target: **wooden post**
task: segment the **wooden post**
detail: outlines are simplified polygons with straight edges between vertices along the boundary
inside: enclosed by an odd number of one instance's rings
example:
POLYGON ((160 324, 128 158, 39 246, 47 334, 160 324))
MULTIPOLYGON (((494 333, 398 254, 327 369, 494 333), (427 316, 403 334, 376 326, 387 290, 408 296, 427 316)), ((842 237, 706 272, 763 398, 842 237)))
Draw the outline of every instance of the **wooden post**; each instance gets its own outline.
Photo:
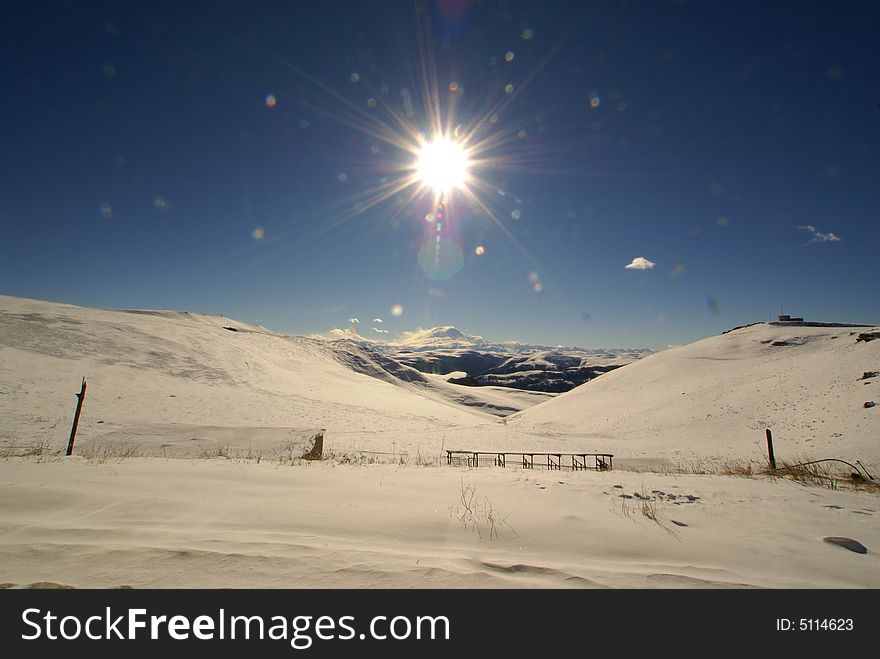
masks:
POLYGON ((323 460, 323 442, 325 429, 323 429, 314 436, 314 443, 310 451, 303 455, 301 459, 308 460, 323 460))
POLYGON ((771 429, 770 431, 769 427, 766 431, 767 446, 768 448, 769 461, 771 469, 775 471, 777 468, 774 454, 771 429))
POLYGON ((86 381, 83 376, 81 387, 81 391, 77 394, 78 401, 73 422, 66 453, 67 456, 72 455, 75 437, 80 416, 86 392, 86 381))

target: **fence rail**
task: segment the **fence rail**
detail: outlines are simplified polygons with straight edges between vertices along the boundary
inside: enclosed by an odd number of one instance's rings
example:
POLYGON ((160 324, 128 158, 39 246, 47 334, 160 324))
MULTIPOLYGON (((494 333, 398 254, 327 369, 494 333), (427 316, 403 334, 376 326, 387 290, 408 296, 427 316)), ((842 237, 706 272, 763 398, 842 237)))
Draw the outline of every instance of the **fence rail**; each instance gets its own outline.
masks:
POLYGON ((592 469, 600 471, 613 469, 613 454, 603 453, 496 451, 447 450, 447 465, 475 467, 492 465, 501 467, 512 466, 520 466, 524 469, 532 469, 536 467, 542 467, 552 470, 569 469, 573 471, 592 469))

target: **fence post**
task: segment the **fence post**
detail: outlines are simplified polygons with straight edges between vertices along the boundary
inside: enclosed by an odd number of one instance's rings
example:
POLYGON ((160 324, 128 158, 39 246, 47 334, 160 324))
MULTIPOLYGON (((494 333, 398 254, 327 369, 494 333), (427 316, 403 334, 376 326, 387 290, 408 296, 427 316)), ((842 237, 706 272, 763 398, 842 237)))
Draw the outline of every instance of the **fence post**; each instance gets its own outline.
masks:
POLYGON ((321 429, 314 437, 314 444, 311 450, 303 455, 301 459, 310 460, 323 460, 323 442, 325 429, 321 429))
POLYGON ((767 446, 768 448, 769 462, 772 470, 776 470, 777 468, 774 454, 771 429, 770 431, 769 427, 766 431, 767 446))
POLYGON ((75 437, 83 403, 86 392, 86 381, 83 376, 81 387, 81 391, 76 395, 78 399, 74 418, 66 454, 68 456, 72 455, 75 437))

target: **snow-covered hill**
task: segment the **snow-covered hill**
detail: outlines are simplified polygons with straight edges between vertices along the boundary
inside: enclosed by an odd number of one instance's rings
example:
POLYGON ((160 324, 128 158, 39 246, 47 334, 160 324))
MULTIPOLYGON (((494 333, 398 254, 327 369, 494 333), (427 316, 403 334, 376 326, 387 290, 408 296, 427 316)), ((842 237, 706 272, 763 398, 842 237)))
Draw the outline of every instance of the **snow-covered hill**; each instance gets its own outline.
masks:
POLYGON ((880 341, 857 340, 868 328, 833 326, 814 327, 781 323, 760 323, 649 356, 607 374, 535 408, 524 411, 505 420, 509 426, 539 434, 592 439, 593 444, 611 452, 635 456, 693 456, 744 457, 764 455, 764 430, 769 427, 775 435, 776 451, 788 458, 834 458, 880 463, 880 408, 864 404, 880 400, 880 377, 863 377, 866 373, 880 370, 880 341))
POLYGON ((336 439, 355 433, 383 433, 386 438, 411 438, 416 431, 431 436, 448 428, 485 423, 545 399, 543 395, 489 388, 474 390, 426 376, 385 356, 347 341, 326 342, 302 337, 290 337, 226 318, 171 311, 109 311, 10 297, 0 295, 0 446, 43 444, 64 446, 82 376, 88 380, 87 398, 78 433, 79 443, 102 439, 129 441, 181 450, 219 444, 245 445, 287 441, 291 435, 324 428, 336 439))
MULTIPOLYGON (((84 447, 89 442, 125 442, 187 454, 218 446, 256 447, 277 446, 297 436, 325 427, 330 450, 385 450, 438 453, 440 447, 497 450, 575 450, 609 452, 620 458, 667 464, 714 458, 758 458, 764 454, 764 429, 774 431, 777 455, 784 459, 833 457, 880 466, 880 407, 864 407, 879 398, 880 376, 861 379, 865 373, 880 371, 880 341, 858 341, 859 328, 757 324, 639 359, 558 396, 494 386, 461 386, 399 362, 391 351, 381 352, 350 342, 291 337, 226 318, 172 311, 110 311, 0 296, 0 446, 48 445, 56 449, 65 446, 81 377, 87 377, 88 391, 77 442, 84 447)), ((490 378, 527 377, 536 369, 563 374, 582 356, 538 352, 517 357, 482 359, 490 378)), ((442 354, 440 350, 410 354, 421 359, 442 354)), ((476 359, 488 352, 460 350, 476 359)))

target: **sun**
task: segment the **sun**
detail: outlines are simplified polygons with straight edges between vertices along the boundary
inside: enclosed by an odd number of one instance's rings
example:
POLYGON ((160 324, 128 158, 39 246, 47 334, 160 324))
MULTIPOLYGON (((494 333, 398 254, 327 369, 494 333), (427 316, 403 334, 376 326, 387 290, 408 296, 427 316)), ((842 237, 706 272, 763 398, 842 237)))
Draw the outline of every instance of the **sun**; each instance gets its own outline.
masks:
POLYGON ((461 144, 447 138, 441 137, 429 142, 423 143, 418 153, 416 165, 416 176, 419 182, 434 191, 435 195, 445 195, 456 189, 463 189, 469 179, 469 168, 471 164, 466 151, 461 144))

